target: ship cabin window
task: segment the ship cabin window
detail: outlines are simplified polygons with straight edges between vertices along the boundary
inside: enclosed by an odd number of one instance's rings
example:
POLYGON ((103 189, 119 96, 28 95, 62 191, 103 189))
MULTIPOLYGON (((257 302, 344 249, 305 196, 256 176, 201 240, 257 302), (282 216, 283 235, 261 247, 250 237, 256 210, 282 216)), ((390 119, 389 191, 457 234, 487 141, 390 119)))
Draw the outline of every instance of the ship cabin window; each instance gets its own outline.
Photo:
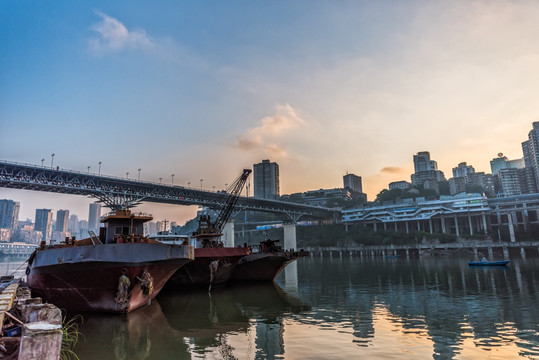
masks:
POLYGON ((129 227, 116 226, 115 229, 115 235, 123 235, 128 236, 129 234, 129 227))

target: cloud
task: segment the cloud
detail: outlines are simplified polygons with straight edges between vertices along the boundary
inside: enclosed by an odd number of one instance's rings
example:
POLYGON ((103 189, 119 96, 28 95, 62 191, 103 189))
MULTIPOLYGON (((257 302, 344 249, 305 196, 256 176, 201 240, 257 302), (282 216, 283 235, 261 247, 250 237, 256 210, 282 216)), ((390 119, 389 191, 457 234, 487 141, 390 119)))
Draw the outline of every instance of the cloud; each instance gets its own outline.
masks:
POLYGON ((288 156, 286 149, 286 138, 290 131, 294 130, 301 127, 305 124, 305 120, 299 115, 297 110, 288 105, 277 105, 276 110, 274 115, 265 117, 259 121, 259 125, 248 130, 237 138, 236 147, 241 150, 247 152, 264 152, 265 154, 274 158, 284 158, 288 156))
POLYGON ((128 30, 125 25, 118 20, 107 15, 101 12, 96 12, 97 15, 101 17, 101 21, 93 25, 91 29, 96 33, 96 36, 89 40, 90 47, 93 51, 100 52, 110 52, 121 51, 127 49, 147 49, 153 46, 152 40, 147 35, 145 31, 140 29, 128 30))
POLYGON ((385 167, 380 170, 381 173, 388 173, 392 174, 396 173, 400 173, 404 171, 404 169, 400 167, 390 166, 386 167, 385 167))

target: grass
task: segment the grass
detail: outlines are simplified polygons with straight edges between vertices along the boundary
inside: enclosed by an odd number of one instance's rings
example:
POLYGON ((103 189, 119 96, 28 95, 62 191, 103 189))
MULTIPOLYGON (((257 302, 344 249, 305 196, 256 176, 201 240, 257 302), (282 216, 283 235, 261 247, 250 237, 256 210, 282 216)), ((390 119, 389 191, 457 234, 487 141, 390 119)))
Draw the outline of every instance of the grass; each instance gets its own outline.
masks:
POLYGON ((79 326, 83 321, 83 317, 80 315, 78 315, 67 321, 64 317, 63 326, 63 334, 62 343, 61 347, 60 360, 80 360, 77 354, 73 350, 82 335, 79 331, 79 326))

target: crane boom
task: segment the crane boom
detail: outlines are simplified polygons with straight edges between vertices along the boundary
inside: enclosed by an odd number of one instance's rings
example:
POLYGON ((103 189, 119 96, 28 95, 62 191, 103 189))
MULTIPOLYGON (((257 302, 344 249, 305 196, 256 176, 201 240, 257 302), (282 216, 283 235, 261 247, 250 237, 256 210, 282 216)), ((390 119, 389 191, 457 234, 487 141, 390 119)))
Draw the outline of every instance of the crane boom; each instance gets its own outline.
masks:
POLYGON ((225 205, 219 214, 217 219, 214 224, 215 231, 220 233, 226 223, 229 219, 236 204, 249 175, 253 171, 250 169, 243 169, 242 174, 234 181, 230 187, 231 190, 225 205))

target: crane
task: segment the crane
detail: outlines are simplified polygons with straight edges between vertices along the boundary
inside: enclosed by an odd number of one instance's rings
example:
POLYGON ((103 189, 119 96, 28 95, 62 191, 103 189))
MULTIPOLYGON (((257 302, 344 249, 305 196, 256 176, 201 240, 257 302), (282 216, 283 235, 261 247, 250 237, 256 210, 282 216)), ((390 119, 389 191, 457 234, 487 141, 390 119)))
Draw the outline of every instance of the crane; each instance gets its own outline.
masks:
POLYGON ((253 171, 250 169, 243 169, 242 173, 229 187, 230 191, 225 204, 219 214, 215 222, 211 222, 209 216, 202 215, 199 219, 199 225, 197 233, 193 236, 206 236, 210 235, 215 236, 220 236, 224 226, 229 219, 236 204, 249 175, 253 171))

